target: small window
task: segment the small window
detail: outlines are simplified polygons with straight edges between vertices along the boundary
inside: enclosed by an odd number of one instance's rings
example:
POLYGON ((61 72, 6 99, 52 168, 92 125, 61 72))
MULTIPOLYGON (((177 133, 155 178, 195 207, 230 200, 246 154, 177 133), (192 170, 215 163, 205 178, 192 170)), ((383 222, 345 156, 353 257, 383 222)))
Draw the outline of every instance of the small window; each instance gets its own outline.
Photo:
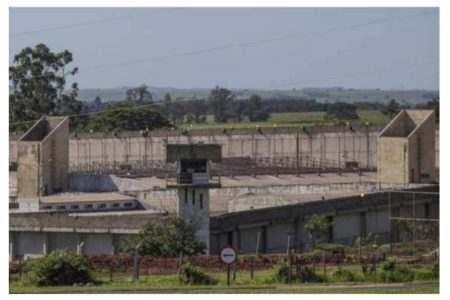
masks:
POLYGON ((97 208, 102 208, 100 209, 106 208, 106 204, 102 203, 102 204, 97 205, 97 208))
POLYGON ((129 202, 125 202, 127 203, 124 203, 124 207, 128 207, 127 208, 133 207, 133 203, 129 202))
POLYGON ((79 209, 79 205, 71 205, 70 208, 73 209, 79 209))
POLYGON ((195 189, 193 189, 192 192, 192 204, 195 205, 195 199, 196 201, 195 196, 195 189))
POLYGON ((44 210, 48 210, 52 209, 52 206, 44 206, 43 208, 44 210))
POLYGON ((87 209, 92 209, 93 207, 93 205, 91 204, 88 204, 84 205, 84 208, 87 209))
POLYGON ((203 195, 201 192, 199 195, 200 207, 200 209, 203 209, 203 195))
POLYGON ((120 203, 113 203, 112 207, 115 208, 119 208, 120 207, 120 203))
POLYGON ((185 196, 185 204, 189 203, 188 202, 188 190, 186 186, 185 189, 185 194, 184 192, 185 196))
POLYGON ((65 210, 66 208, 66 206, 64 205, 58 205, 57 208, 57 210, 65 210))

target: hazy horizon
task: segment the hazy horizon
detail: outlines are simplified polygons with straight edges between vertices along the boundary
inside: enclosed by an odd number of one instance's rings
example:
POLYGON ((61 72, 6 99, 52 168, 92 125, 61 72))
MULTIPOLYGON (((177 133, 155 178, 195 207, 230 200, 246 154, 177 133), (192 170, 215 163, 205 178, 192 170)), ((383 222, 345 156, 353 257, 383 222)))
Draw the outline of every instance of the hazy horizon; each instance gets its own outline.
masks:
POLYGON ((80 89, 100 89, 136 86, 144 83, 152 87, 184 89, 208 89, 218 85, 234 89, 286 90, 316 87, 323 88, 340 87, 358 89, 407 90, 439 90, 439 8, 185 8, 179 9, 149 8, 10 8, 10 65, 15 54, 25 47, 43 43, 55 51, 70 50, 74 56, 73 66, 79 67, 80 71, 72 80, 78 82, 80 89))

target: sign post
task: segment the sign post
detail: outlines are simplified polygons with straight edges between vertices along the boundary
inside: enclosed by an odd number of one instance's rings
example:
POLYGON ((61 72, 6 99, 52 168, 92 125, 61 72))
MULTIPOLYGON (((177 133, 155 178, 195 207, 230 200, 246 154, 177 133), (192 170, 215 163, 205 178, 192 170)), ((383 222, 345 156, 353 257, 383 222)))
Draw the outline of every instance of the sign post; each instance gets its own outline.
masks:
POLYGON ((231 264, 235 263, 235 262, 237 258, 237 254, 234 248, 230 246, 225 246, 227 247, 223 248, 220 254, 220 257, 223 263, 227 264, 227 285, 230 285, 230 268, 231 264))

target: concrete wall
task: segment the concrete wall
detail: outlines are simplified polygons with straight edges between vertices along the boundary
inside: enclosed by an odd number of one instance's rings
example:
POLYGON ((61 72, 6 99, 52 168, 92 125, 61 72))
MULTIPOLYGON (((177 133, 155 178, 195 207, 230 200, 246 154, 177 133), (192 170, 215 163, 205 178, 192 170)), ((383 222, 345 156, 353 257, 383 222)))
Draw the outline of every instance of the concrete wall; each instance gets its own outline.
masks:
MULTIPOLYGON (((366 212, 366 217, 362 218, 361 212, 348 212, 333 216, 332 234, 334 242, 350 246, 354 246, 356 238, 362 234, 367 233, 377 234, 383 242, 388 242, 389 236, 389 225, 388 212, 387 208, 381 208, 366 212)), ((265 248, 267 253, 281 253, 286 252, 288 238, 288 234, 291 234, 291 244, 299 251, 303 251, 310 247, 310 241, 307 233, 304 229, 304 220, 300 222, 294 219, 283 222, 268 222, 263 225, 266 227, 267 235, 265 245, 261 245, 260 251, 265 248)), ((233 242, 233 246, 243 253, 255 253, 257 234, 263 229, 262 224, 258 223, 253 225, 246 225, 239 228, 239 240, 233 242)), ((216 233, 211 236, 211 253, 216 253, 228 243, 227 237, 227 233, 216 233)), ((423 205, 418 205, 416 210, 424 210, 423 205)), ((430 209, 436 214, 436 206, 430 209)), ((322 242, 327 242, 326 238, 322 238, 322 242)))
MULTIPOLYGON (((212 222, 211 247, 211 253, 216 253, 230 241, 228 237, 233 235, 232 246, 244 253, 254 253, 258 232, 265 232, 265 238, 261 240, 260 252, 281 253, 286 251, 288 235, 291 234, 291 243, 297 251, 305 251, 310 245, 310 240, 304 227, 305 223, 312 214, 321 214, 330 218, 332 225, 332 235, 328 237, 323 237, 322 242, 335 242, 354 247, 355 239, 362 234, 374 233, 378 235, 382 242, 398 241, 397 231, 395 223, 389 221, 388 202, 388 193, 367 194, 365 198, 351 197, 325 201, 317 201, 313 203, 301 205, 294 205, 236 213, 220 216, 212 222)), ((412 198, 416 198, 416 218, 439 218, 439 196, 434 194, 426 194, 398 193, 392 192, 390 196, 391 200, 391 216, 411 217, 412 198), (428 216, 424 213, 428 210, 428 216)))
POLYGON ((40 142, 21 142, 18 146, 18 159, 17 182, 17 193, 18 197, 35 197, 39 195, 40 191, 40 173, 39 169, 40 155, 40 142))
POLYGON ((22 232, 11 231, 9 237, 9 248, 10 260, 14 260, 20 257, 27 259, 28 258, 48 254, 57 249, 76 253, 79 251, 86 255, 112 254, 117 252, 121 243, 131 235, 127 234, 95 233, 54 232, 28 231, 20 231, 22 232))
MULTIPOLYGON (((165 143, 186 143, 192 141, 201 141, 205 143, 218 143, 222 145, 222 157, 248 156, 253 158, 262 157, 283 157, 288 156, 295 157, 297 153, 297 130, 298 134, 299 156, 309 157, 315 159, 331 160, 342 165, 347 161, 359 161, 362 167, 370 166, 375 167, 377 160, 377 137, 380 127, 369 126, 368 128, 356 128, 352 131, 344 127, 328 127, 312 129, 307 134, 300 129, 279 128, 270 130, 264 129, 261 134, 254 130, 246 130, 242 132, 233 129, 226 134, 213 131, 192 131, 191 136, 184 136, 175 132, 154 132, 150 137, 141 137, 135 133, 122 133, 123 137, 116 137, 109 135, 103 137, 97 134, 85 134, 76 138, 72 136, 69 143, 69 160, 71 165, 76 165, 96 162, 105 163, 145 160, 165 160, 165 143)), ((10 141, 10 162, 17 162, 17 141, 12 137, 10 141)))

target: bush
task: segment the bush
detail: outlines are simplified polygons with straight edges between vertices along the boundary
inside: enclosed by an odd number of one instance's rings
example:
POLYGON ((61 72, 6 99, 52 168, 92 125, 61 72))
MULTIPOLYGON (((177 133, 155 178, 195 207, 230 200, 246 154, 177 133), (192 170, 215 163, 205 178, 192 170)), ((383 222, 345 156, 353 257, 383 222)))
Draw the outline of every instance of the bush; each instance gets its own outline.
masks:
POLYGON ((274 267, 274 273, 275 280, 276 282, 287 283, 289 282, 289 265, 286 261, 282 260, 281 260, 277 262, 277 263, 274 267))
POLYGON ((315 273, 312 268, 310 268, 306 266, 306 267, 300 269, 297 277, 298 281, 303 283, 310 282, 315 283, 324 282, 325 280, 325 278, 315 273))
POLYGON ((391 271, 382 271, 379 275, 379 277, 380 281, 385 282, 409 282, 414 280, 414 272, 409 269, 410 268, 404 267, 397 267, 397 268, 391 271))
POLYGON ((350 282, 357 281, 357 277, 354 273, 349 270, 343 269, 339 269, 333 273, 332 276, 331 275, 333 281, 340 282, 350 282))
POLYGON ((180 282, 184 284, 195 285, 201 285, 199 284, 208 285, 213 285, 218 283, 218 281, 210 276, 189 264, 185 264, 182 268, 180 278, 180 282))
POLYGON ((432 269, 432 273, 433 279, 439 279, 439 264, 438 262, 434 264, 432 269))
POLYGON ((345 256, 346 251, 350 249, 349 248, 341 244, 329 244, 325 243, 323 244, 319 244, 316 248, 320 250, 322 250, 328 253, 335 254, 344 254, 345 256))
POLYGON ((78 255, 69 253, 61 250, 55 250, 50 255, 30 260, 26 266, 26 280, 30 283, 37 286, 62 285, 71 285, 75 283, 84 283, 93 282, 93 278, 89 269, 83 257, 78 255))
POLYGON ((383 262, 382 266, 382 270, 385 271, 392 271, 396 270, 398 262, 396 258, 394 257, 390 257, 386 259, 387 260, 383 262))

